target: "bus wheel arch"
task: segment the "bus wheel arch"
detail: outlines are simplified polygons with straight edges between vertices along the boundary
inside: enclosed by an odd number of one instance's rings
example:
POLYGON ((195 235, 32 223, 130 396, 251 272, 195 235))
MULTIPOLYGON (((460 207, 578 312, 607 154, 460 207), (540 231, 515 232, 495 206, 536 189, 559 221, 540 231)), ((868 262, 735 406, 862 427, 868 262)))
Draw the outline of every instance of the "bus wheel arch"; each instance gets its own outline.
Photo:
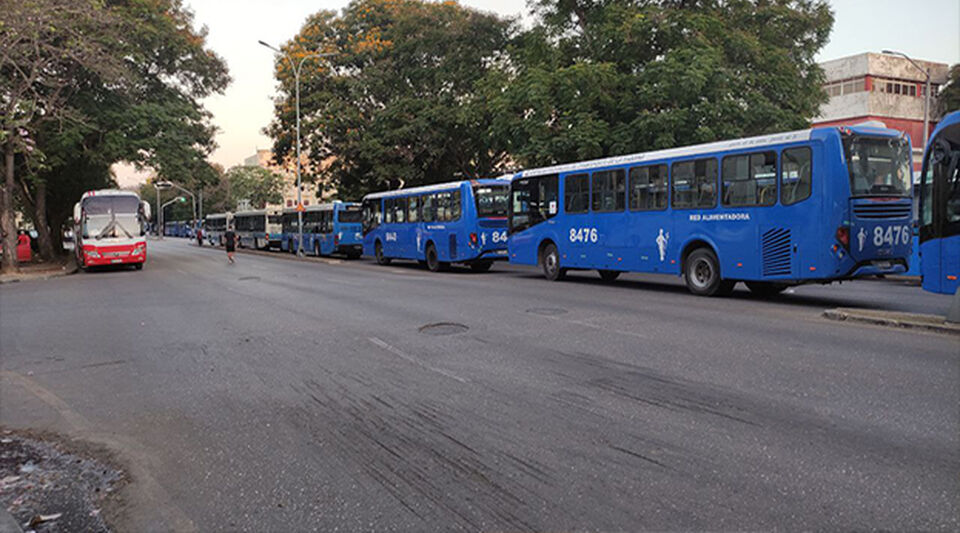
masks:
POLYGON ((381 240, 377 238, 374 245, 374 254, 376 262, 380 265, 389 265, 392 260, 388 257, 384 256, 383 252, 383 248, 381 240))
POLYGON ((681 255, 681 263, 682 275, 688 290, 695 295, 706 296, 725 296, 730 294, 736 284, 736 280, 728 280, 723 278, 719 259, 714 247, 705 241, 701 240, 693 240, 685 246, 681 255))
POLYGON ((446 269, 449 265, 449 263, 445 263, 439 260, 439 253, 435 244, 432 240, 428 240, 425 245, 425 256, 427 269, 433 272, 438 272, 446 269))

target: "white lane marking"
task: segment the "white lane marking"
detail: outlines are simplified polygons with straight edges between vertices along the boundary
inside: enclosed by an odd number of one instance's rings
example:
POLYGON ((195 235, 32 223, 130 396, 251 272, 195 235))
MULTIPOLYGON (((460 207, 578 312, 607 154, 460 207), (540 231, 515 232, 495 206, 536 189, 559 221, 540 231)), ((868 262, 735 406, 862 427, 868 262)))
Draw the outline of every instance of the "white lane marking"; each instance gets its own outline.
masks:
POLYGON ((462 383, 467 383, 467 380, 444 370, 427 365, 380 339, 375 337, 370 337, 368 340, 374 344, 413 364, 420 366, 426 369, 448 377, 462 383))
POLYGON ((129 467, 134 483, 140 484, 139 491, 129 495, 128 505, 135 507, 140 506, 146 509, 161 509, 171 529, 175 531, 200 531, 195 523, 174 502, 167 491, 153 475, 146 465, 156 462, 156 458, 138 442, 123 435, 115 433, 98 433, 87 418, 72 409, 64 400, 31 378, 12 371, 1 371, 0 377, 17 383, 44 403, 56 411, 70 427, 72 432, 82 438, 99 442, 118 452, 122 458, 129 459, 123 463, 129 467))

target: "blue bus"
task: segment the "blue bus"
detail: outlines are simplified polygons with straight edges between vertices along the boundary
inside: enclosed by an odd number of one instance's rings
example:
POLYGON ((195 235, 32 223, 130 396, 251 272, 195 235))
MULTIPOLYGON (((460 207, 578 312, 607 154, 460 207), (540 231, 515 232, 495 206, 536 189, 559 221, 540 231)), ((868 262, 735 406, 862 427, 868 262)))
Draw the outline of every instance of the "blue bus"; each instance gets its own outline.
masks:
POLYGON ((386 265, 393 259, 417 260, 433 271, 445 270, 451 263, 467 264, 476 272, 488 271, 495 260, 506 258, 509 182, 504 179, 480 179, 439 184, 400 190, 370 194, 363 198, 363 249, 365 255, 374 256, 379 264, 386 265))
POLYGON ((691 146, 528 170, 515 174, 511 183, 509 261, 541 267, 548 280, 562 279, 568 270, 597 269, 602 279, 610 282, 626 271, 681 275, 690 291, 699 295, 728 295, 740 280, 753 292, 773 296, 789 286, 804 283, 823 283, 872 275, 906 272, 911 249, 911 150, 908 138, 898 131, 872 124, 855 127, 821 128, 691 146))
POLYGON ((928 291, 945 294, 957 294, 960 289, 960 111, 945 116, 934 131, 926 147, 920 179, 920 201, 919 234, 922 282, 923 288, 928 291))
POLYGON ((164 223, 164 236, 181 237, 190 237, 191 230, 190 221, 172 221, 164 223))
MULTIPOLYGON (((312 253, 316 256, 338 254, 344 255, 351 259, 359 258, 362 253, 362 211, 359 203, 336 201, 306 207, 303 213, 303 253, 312 253)), ((297 253, 298 215, 296 209, 284 209, 281 219, 283 240, 280 249, 292 253, 297 253)))
POLYGON ((256 249, 269 249, 273 247, 280 247, 282 238, 281 227, 281 210, 277 208, 238 212, 233 215, 234 226, 242 247, 256 249))

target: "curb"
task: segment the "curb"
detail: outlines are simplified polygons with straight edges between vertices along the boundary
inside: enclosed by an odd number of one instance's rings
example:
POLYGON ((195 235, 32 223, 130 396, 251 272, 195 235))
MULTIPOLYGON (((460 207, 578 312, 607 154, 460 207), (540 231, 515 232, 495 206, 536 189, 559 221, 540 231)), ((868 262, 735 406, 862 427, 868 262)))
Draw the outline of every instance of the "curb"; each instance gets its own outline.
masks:
POLYGON ((929 331, 937 333, 960 336, 960 324, 946 323, 943 317, 932 315, 904 313, 890 313, 879 311, 871 311, 843 308, 822 311, 822 317, 832 320, 856 322, 891 327, 929 331))
POLYGON ((71 275, 77 273, 79 269, 74 262, 70 262, 64 269, 45 274, 33 276, 26 274, 15 274, 16 277, 11 277, 6 279, 0 278, 0 285, 6 284, 17 283, 27 281, 39 281, 52 279, 71 275))

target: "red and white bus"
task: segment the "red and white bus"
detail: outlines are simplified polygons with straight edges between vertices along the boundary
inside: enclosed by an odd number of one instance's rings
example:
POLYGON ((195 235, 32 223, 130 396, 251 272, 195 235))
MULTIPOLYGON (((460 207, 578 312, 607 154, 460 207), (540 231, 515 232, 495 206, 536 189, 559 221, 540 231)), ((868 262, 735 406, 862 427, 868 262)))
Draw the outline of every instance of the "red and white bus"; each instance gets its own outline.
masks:
POLYGON ((108 189, 85 192, 74 208, 75 250, 78 265, 82 268, 94 266, 133 264, 137 270, 141 269, 146 260, 146 236, 145 225, 150 217, 150 204, 141 201, 136 192, 108 189))

